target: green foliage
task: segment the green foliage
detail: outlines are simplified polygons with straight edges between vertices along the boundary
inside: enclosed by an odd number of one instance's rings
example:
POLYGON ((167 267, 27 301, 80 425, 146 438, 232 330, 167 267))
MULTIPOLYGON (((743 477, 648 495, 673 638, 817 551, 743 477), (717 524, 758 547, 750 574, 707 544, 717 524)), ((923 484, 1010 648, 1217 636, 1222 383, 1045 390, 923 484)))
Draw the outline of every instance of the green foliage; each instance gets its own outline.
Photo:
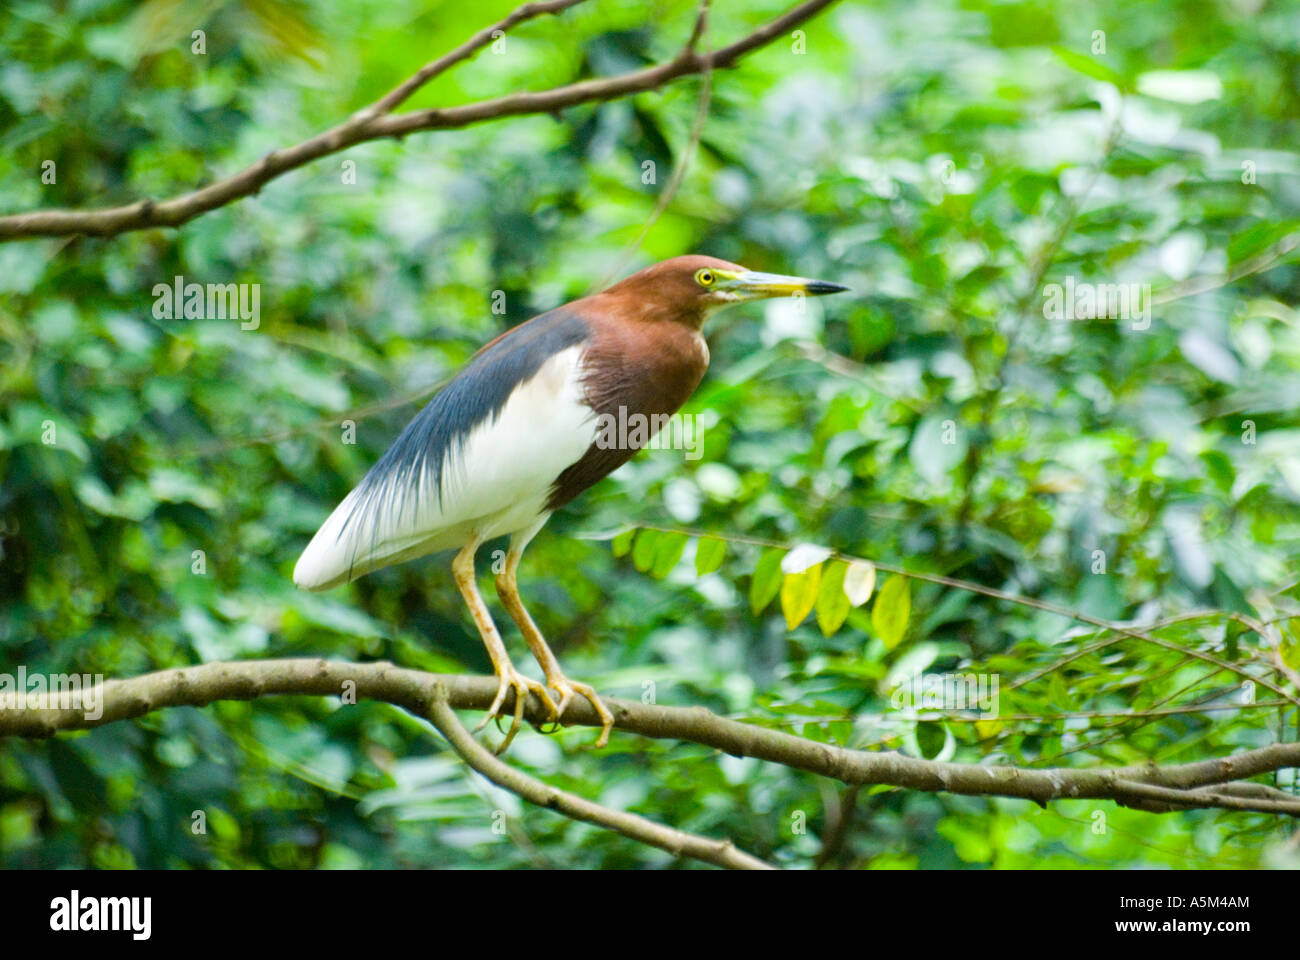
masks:
POLYGON ((719 538, 709 537, 703 537, 698 542, 695 559, 695 568, 698 576, 704 576, 717 570, 723 563, 726 553, 726 541, 719 538))
POLYGON ((817 621, 824 637, 832 637, 843 624, 852 606, 851 600, 845 588, 845 578, 848 571, 848 565, 841 562, 835 562, 828 565, 825 573, 821 580, 816 601, 817 621))
POLYGON ((750 589, 750 610, 755 614, 760 614, 779 593, 783 579, 781 568, 782 550, 766 550, 753 571, 750 589))
POLYGON ((907 580, 901 576, 894 576, 887 580, 877 596, 872 608, 871 621, 873 630, 887 651, 893 650, 902 640, 907 628, 911 610, 910 589, 907 580))
MULTIPOLYGON (((1272 657, 1297 670, 1300 531, 1300 271, 1294 238, 1300 222, 1300 40, 1289 5, 1070 3, 942 2, 923 6, 841 3, 807 25, 805 55, 784 38, 714 79, 709 119, 682 188, 637 253, 639 264, 690 251, 849 284, 851 295, 735 308, 710 323, 711 371, 685 410, 703 423, 703 457, 649 450, 556 515, 522 561, 522 591, 569 673, 608 694, 713 710, 823 742, 979 763, 1083 767, 1212 759, 1297 736, 1296 690, 1272 657), (998 677, 998 716, 957 709, 899 710, 894 700, 924 674, 998 677), (1148 283, 1150 316, 1050 315, 1053 293, 1148 283), (1048 605, 1039 608, 885 570, 959 579, 1048 605), (1055 610, 1140 624, 1157 644, 1055 610), (834 552, 787 573, 781 561, 810 543, 834 552)), ((217 659, 320 655, 481 674, 491 668, 442 558, 402 564, 320 596, 297 591, 289 573, 311 534, 437 385, 501 330, 599 285, 646 222, 686 145, 700 86, 694 78, 631 99, 361 146, 273 181, 260 194, 171 231, 0 245, 0 669, 121 675, 217 659), (260 283, 261 322, 156 317, 154 287, 179 276, 198 283, 260 283)), ((668 867, 671 857, 521 803, 469 773, 426 724, 387 706, 312 698, 270 698, 175 710, 44 742, 6 742, 0 756, 0 865, 58 867, 668 867)), ((3 211, 107 205, 175 195, 328 128, 515 3, 96 3, 8 3, 0 14, 0 187, 3 211)), ((876 868, 1294 866, 1294 847, 1279 817, 1217 810, 1155 815, 1082 800, 1050 805, 885 789, 865 790, 835 865, 876 868)), ((519 734, 508 760, 591 799, 720 838, 781 865, 807 867, 821 850, 828 785, 813 776, 695 746, 617 734, 599 754, 581 729, 519 734)), ((510 32, 504 55, 485 52, 423 89, 408 106, 423 109, 612 73, 674 55, 690 27, 693 1, 656 5, 592 2, 510 32)), ((715 4, 710 36, 725 43, 787 4, 715 4)), ((535 669, 504 613, 504 638, 522 669, 535 669)), ((1293 770, 1260 781, 1296 791, 1293 770)))

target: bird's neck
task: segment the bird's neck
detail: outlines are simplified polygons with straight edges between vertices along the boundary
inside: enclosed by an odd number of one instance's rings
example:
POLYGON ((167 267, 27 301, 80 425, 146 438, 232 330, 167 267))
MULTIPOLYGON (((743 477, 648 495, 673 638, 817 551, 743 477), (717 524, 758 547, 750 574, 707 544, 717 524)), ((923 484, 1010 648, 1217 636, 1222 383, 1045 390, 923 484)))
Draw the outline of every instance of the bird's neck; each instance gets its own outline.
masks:
POLYGON ((675 324, 696 332, 701 330, 705 318, 704 311, 693 308, 684 308, 680 305, 663 303, 651 298, 612 297, 605 294, 599 294, 590 299, 598 302, 593 305, 598 315, 606 316, 624 323, 636 323, 650 325, 675 324))

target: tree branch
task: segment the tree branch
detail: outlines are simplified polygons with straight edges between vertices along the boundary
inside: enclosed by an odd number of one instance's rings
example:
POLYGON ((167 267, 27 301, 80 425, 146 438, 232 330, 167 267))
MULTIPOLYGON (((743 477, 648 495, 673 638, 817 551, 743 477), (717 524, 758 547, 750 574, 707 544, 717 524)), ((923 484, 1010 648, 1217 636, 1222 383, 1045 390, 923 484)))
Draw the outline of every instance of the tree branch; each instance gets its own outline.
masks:
MULTIPOLYGON (((1258 784, 1232 783, 1300 764, 1300 743, 1278 743, 1229 756, 1183 764, 1084 769, 998 767, 927 760, 889 751, 855 750, 817 742, 772 729, 722 718, 703 708, 670 707, 604 697, 619 730, 655 738, 684 740, 830 777, 847 784, 886 785, 925 791, 1028 799, 1043 805, 1060 799, 1106 799, 1151 812, 1212 807, 1300 816, 1300 799, 1258 784)), ((432 674, 383 663, 358 664, 314 659, 285 659, 205 664, 110 681, 94 689, 102 710, 92 718, 78 706, 0 710, 0 736, 49 737, 61 731, 87 729, 173 706, 204 706, 220 699, 244 699, 287 694, 337 696, 352 692, 356 698, 388 702, 424 718, 440 686, 450 706, 459 709, 487 709, 498 686, 495 677, 432 674)), ((601 725, 591 704, 575 698, 562 718, 567 725, 601 725)), ((547 722, 547 713, 536 697, 530 697, 524 714, 534 725, 547 722)))
POLYGON ((446 688, 438 684, 429 707, 429 718, 466 763, 494 783, 539 806, 557 811, 575 820, 594 823, 635 840, 658 847, 678 856, 685 856, 733 869, 773 869, 769 864, 737 849, 728 841, 714 841, 658 824, 637 815, 611 810, 572 794, 552 787, 506 764, 476 741, 460 722, 449 703, 446 688))
POLYGON ((519 7, 498 23, 485 27, 463 44, 428 64, 374 104, 368 111, 375 114, 390 113, 431 80, 460 62, 469 58, 517 24, 545 13, 557 14, 586 0, 549 0, 549 2, 531 2, 519 7))
POLYGON ((832 794, 833 802, 827 805, 826 817, 827 825, 821 848, 818 853, 814 862, 815 869, 822 869, 839 857, 849 833, 862 785, 853 784, 844 788, 838 795, 832 794))
POLYGON ((391 112, 428 81, 472 55, 493 39, 493 34, 539 14, 559 12, 581 0, 554 0, 527 4, 425 67, 385 96, 342 123, 299 144, 269 153, 256 163, 231 176, 166 201, 145 199, 123 206, 93 210, 62 210, 36 211, 0 216, 0 242, 30 237, 83 235, 108 236, 151 227, 177 227, 204 213, 259 192, 265 184, 291 170, 363 142, 389 137, 400 138, 417 131, 460 128, 509 116, 555 112, 584 103, 603 101, 658 88, 685 75, 734 66, 741 58, 829 6, 834 0, 807 0, 739 40, 708 53, 697 53, 692 41, 671 60, 614 77, 579 82, 541 91, 523 92, 462 105, 395 114, 391 112))

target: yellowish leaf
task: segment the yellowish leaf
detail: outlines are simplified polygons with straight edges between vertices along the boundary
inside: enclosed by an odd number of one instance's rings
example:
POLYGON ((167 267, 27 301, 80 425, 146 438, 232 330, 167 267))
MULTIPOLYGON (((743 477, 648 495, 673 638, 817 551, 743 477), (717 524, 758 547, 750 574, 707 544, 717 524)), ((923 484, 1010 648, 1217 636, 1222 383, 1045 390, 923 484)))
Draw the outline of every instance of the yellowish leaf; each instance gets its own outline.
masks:
POLYGON ((802 572, 785 576, 780 589, 781 606, 788 628, 792 630, 802 622, 812 610, 816 601, 821 578, 821 564, 819 563, 802 572))

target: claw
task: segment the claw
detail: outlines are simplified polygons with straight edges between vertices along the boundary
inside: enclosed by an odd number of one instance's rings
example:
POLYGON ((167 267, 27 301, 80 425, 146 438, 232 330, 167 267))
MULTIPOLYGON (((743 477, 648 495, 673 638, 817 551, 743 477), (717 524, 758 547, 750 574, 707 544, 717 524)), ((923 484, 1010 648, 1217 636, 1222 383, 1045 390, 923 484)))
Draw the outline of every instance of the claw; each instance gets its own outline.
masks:
POLYGON ((497 671, 499 682, 498 691, 487 713, 475 729, 475 733, 483 729, 490 720, 498 719, 501 715, 501 709, 508 691, 513 689, 515 694, 515 708, 511 724, 504 740, 496 749, 495 753, 499 755, 507 749, 520 727, 528 694, 533 693, 537 695, 547 709, 552 720, 558 720, 561 711, 557 708, 544 685, 537 681, 520 673, 511 665, 507 664, 504 668, 497 671))
POLYGON ((560 694, 560 701, 557 709, 556 720, 563 715, 564 710, 575 695, 580 694, 590 702, 602 721, 602 729, 599 737, 595 744, 595 748, 602 748, 607 744, 614 721, 613 715, 603 703, 593 687, 583 682, 571 680, 562 673, 556 671, 547 676, 547 685, 560 694))

